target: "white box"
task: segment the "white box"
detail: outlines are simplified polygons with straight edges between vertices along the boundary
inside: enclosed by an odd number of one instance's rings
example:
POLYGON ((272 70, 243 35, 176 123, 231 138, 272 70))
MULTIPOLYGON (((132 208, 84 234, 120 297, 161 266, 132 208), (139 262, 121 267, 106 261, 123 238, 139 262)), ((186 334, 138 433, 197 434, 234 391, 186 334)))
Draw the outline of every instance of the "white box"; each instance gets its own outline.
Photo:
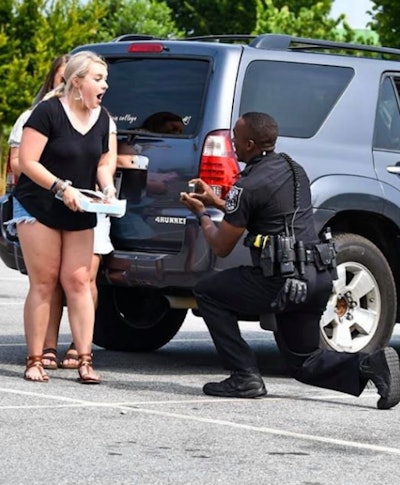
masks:
POLYGON ((84 196, 82 196, 79 201, 80 206, 84 211, 91 212, 102 213, 108 215, 117 217, 121 217, 125 215, 126 209, 126 199, 115 199, 110 202, 99 202, 98 200, 94 200, 84 196))

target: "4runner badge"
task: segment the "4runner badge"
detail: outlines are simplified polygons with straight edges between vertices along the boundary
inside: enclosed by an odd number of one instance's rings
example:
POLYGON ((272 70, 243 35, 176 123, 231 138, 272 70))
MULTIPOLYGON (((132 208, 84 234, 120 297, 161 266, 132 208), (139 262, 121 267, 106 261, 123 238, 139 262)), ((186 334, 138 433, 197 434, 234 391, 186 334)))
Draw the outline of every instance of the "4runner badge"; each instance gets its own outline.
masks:
POLYGON ((180 224, 185 225, 186 223, 186 218, 179 217, 165 216, 158 216, 154 219, 156 223, 163 224, 180 224))
POLYGON ((236 211, 239 206, 241 194, 242 194, 243 188, 240 188, 236 186, 233 186, 228 193, 225 200, 225 209, 227 213, 231 213, 236 211))

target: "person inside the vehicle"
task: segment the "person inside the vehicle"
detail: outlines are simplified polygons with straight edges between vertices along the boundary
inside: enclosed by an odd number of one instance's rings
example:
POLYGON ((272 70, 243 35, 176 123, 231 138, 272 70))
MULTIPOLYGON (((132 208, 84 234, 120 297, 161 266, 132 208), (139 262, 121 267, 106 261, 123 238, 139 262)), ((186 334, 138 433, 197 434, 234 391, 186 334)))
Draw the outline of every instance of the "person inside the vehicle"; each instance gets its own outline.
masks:
POLYGON ((141 129, 157 133, 172 134, 182 134, 184 129, 184 124, 181 117, 174 113, 166 111, 161 111, 153 114, 146 118, 143 123, 141 129))
MULTIPOLYGON (((178 115, 174 113, 166 111, 162 111, 154 113, 145 119, 140 128, 142 130, 149 131, 153 133, 168 134, 176 134, 178 135, 183 133, 184 125, 182 118, 178 115)), ((117 167, 124 168, 148 170, 149 158, 142 154, 142 146, 137 143, 130 143, 126 138, 118 141, 117 167)), ((147 192, 154 194, 162 194, 168 190, 168 183, 176 179, 177 173, 158 173, 149 171, 146 182, 147 192)))

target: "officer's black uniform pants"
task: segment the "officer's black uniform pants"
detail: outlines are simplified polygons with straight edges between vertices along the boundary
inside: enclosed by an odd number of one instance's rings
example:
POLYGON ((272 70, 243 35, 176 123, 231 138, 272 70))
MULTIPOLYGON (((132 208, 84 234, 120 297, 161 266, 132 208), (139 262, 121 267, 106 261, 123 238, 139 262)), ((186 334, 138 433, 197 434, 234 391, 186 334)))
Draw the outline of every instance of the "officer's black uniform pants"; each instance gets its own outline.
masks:
MULTIPOLYGON (((308 294, 306 302, 302 304, 292 304, 283 312, 276 315, 277 324, 276 341, 292 376, 303 383, 339 391, 358 396, 363 390, 367 382, 361 375, 359 369, 360 360, 367 354, 361 353, 343 353, 319 349, 320 334, 319 325, 321 316, 325 309, 332 287, 330 272, 317 272, 314 266, 307 266, 306 271, 308 282, 308 294)), ((194 291, 200 312, 205 321, 222 362, 227 369, 254 372, 259 372, 255 354, 241 335, 238 323, 238 316, 247 314, 258 315, 271 312, 271 305, 283 283, 282 277, 265 278, 259 267, 244 266, 226 270, 204 279, 197 284, 194 291)))

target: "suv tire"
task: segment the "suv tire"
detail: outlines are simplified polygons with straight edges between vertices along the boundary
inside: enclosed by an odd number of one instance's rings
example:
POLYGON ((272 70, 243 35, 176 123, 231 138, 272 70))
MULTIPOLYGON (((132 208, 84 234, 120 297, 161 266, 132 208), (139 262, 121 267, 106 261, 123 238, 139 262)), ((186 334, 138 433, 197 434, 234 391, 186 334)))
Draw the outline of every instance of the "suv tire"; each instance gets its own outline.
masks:
POLYGON ((334 281, 332 294, 320 323, 321 335, 321 346, 337 351, 356 352, 360 351, 371 352, 386 345, 391 337, 396 318, 396 310, 397 300, 395 283, 388 262, 382 253, 373 243, 361 236, 349 233, 343 233, 334 236, 337 251, 338 279, 334 281))
POLYGON ((93 343, 109 350, 139 352, 156 350, 170 341, 178 331, 182 325, 187 313, 187 309, 170 309, 168 302, 164 297, 157 295, 143 295, 140 290, 129 288, 99 286, 99 304, 96 314, 93 343))

